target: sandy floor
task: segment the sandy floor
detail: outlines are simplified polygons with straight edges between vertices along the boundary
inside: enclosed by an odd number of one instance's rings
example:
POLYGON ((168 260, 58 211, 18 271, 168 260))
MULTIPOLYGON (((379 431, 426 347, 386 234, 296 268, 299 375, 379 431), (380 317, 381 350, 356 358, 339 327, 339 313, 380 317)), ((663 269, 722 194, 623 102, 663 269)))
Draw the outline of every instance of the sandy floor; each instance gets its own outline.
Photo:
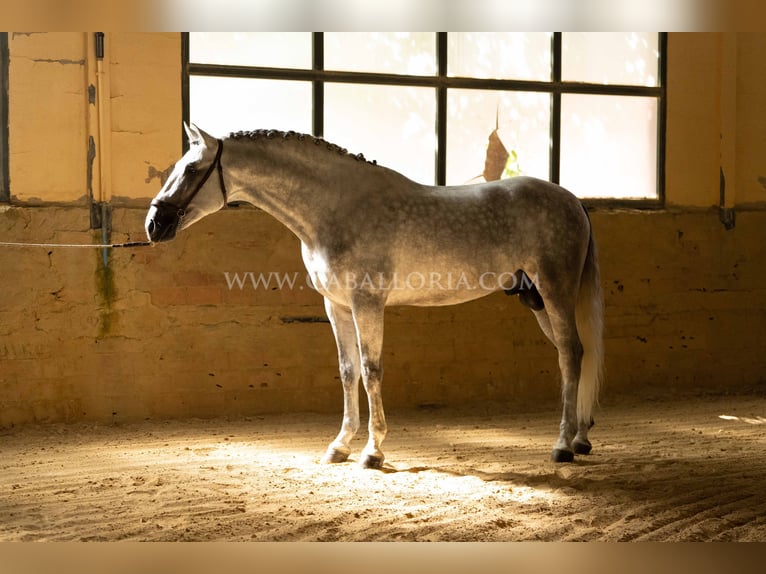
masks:
MULTIPOLYGON (((547 461, 557 428, 558 412, 551 409, 503 414, 479 408, 461 412, 439 409, 388 413, 390 435, 384 446, 389 467, 383 471, 362 470, 357 464, 321 465, 318 460, 337 430, 339 416, 313 415, 260 416, 245 420, 148 421, 124 426, 48 425, 0 431, 0 540, 116 540, 161 541, 200 540, 430 540, 453 541, 570 540, 766 540, 766 398, 750 395, 663 401, 645 399, 601 406, 592 434, 594 453, 566 466, 547 461)), ((356 438, 354 462, 364 439, 356 438)))

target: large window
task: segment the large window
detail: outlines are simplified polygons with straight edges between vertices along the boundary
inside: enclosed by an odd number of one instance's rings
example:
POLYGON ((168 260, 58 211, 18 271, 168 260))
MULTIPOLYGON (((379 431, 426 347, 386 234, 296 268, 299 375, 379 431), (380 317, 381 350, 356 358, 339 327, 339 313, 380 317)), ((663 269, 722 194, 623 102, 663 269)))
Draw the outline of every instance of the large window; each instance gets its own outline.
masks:
POLYGON ((652 33, 191 33, 184 35, 186 86, 184 116, 216 136, 239 130, 270 128, 312 133, 394 169, 421 183, 454 185, 525 174, 560 183, 582 198, 658 203, 663 197, 664 90, 665 34, 652 33))

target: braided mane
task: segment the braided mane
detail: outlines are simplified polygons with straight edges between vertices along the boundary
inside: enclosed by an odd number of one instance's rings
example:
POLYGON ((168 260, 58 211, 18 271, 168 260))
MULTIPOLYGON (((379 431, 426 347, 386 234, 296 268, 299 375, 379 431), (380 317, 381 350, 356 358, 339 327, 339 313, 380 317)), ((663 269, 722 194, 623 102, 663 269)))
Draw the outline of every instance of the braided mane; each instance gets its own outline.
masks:
POLYGON ((373 165, 378 165, 375 160, 367 160, 362 153, 356 154, 349 153, 347 149, 318 137, 293 131, 284 131, 272 129, 257 129, 259 130, 231 132, 228 137, 235 140, 242 139, 256 140, 259 139, 280 139, 284 141, 295 139, 302 142, 307 141, 312 143, 317 146, 325 146, 328 151, 334 152, 342 156, 347 156, 359 161, 363 161, 373 165))

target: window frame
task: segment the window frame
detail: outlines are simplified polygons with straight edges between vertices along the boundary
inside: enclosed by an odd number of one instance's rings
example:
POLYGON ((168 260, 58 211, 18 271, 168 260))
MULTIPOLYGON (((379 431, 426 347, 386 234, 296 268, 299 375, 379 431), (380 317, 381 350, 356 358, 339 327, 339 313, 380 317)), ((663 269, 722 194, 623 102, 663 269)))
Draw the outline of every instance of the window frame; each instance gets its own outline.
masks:
POLYGON ((551 98, 549 180, 555 183, 560 181, 562 95, 571 94, 651 97, 657 99, 657 146, 656 198, 627 199, 623 198, 582 198, 584 204, 594 207, 625 207, 647 209, 659 209, 665 206, 665 155, 667 48, 667 32, 658 33, 658 86, 589 83, 562 80, 562 32, 553 32, 551 39, 551 77, 550 81, 456 77, 447 75, 448 32, 436 32, 437 74, 432 76, 422 76, 373 72, 329 71, 324 69, 324 32, 312 32, 312 69, 304 69, 194 63, 189 61, 189 32, 182 33, 182 113, 184 121, 190 121, 190 102, 189 79, 191 75, 218 77, 304 81, 312 83, 312 135, 322 137, 324 132, 324 84, 335 83, 427 87, 435 89, 437 99, 435 125, 437 146, 435 161, 435 180, 437 185, 445 185, 447 148, 447 95, 450 88, 548 93, 551 98))

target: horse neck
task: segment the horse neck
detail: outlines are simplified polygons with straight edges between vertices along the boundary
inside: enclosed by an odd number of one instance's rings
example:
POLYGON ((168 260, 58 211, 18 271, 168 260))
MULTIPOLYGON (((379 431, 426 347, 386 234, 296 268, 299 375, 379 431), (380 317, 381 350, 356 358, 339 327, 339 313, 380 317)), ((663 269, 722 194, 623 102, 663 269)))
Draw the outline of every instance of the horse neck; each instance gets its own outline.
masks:
POLYGON ((337 178, 343 168, 335 165, 342 160, 350 160, 353 165, 353 159, 341 157, 326 150, 316 149, 311 142, 268 140, 264 138, 253 141, 246 139, 226 140, 225 155, 222 159, 230 201, 244 201, 262 209, 284 224, 304 243, 311 244, 316 240, 320 229, 335 212, 340 196, 337 178))

